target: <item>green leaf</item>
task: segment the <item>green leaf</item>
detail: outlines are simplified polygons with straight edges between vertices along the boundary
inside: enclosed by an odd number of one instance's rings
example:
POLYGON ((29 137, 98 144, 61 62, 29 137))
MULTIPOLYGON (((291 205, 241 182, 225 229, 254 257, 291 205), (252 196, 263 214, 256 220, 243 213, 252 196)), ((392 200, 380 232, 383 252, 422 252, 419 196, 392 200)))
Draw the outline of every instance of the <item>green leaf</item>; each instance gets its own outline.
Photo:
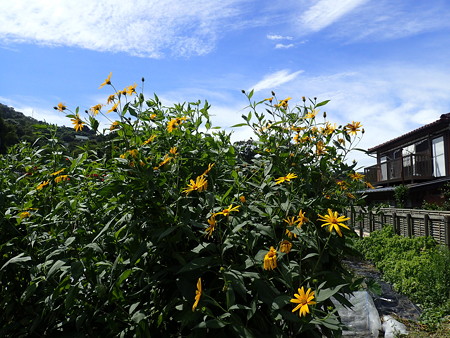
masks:
POLYGON ((124 281, 130 276, 133 271, 132 269, 128 269, 124 271, 123 271, 119 278, 118 279, 116 283, 117 286, 120 286, 123 282, 124 281))
POLYGON ((61 260, 57 260, 52 266, 48 272, 46 278, 48 279, 58 270, 63 266, 64 266, 65 262, 61 260))
POLYGON ((329 102, 330 102, 330 100, 326 100, 321 102, 317 104, 316 103, 316 107, 324 106, 325 105, 329 102))
POLYGON ((217 319, 213 319, 203 322, 199 323, 195 328, 206 328, 217 329, 225 327, 226 325, 225 323, 217 319))
POLYGON ((238 124, 234 124, 236 125, 231 126, 231 128, 235 128, 240 127, 247 126, 247 123, 240 123, 238 124))
POLYGON ((6 266, 10 264, 15 263, 23 262, 31 260, 31 257, 29 256, 23 257, 25 253, 22 253, 12 258, 5 263, 0 270, 3 270, 6 266))
POLYGON ((212 257, 201 257, 195 259, 188 263, 180 269, 177 273, 177 274, 181 273, 195 270, 200 269, 206 269, 211 261, 212 261, 212 257))
POLYGON ((316 295, 316 301, 318 302, 322 302, 328 299, 338 292, 340 289, 349 284, 342 284, 332 288, 330 288, 317 290, 316 295))

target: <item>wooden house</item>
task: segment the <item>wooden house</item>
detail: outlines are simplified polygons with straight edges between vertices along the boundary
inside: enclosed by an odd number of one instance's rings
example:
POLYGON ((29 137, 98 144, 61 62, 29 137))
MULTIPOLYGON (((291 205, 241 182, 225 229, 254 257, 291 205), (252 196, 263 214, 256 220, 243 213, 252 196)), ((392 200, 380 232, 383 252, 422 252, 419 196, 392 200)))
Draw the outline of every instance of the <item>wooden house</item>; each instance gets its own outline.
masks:
POLYGON ((406 185, 409 189, 408 207, 419 207, 424 202, 440 204, 444 198, 441 187, 450 180, 450 113, 440 115, 440 119, 384 143, 368 149, 368 153, 377 156, 377 165, 365 168, 366 180, 377 188, 368 192, 368 202, 381 202, 392 204, 393 199, 393 191, 397 185, 406 185))

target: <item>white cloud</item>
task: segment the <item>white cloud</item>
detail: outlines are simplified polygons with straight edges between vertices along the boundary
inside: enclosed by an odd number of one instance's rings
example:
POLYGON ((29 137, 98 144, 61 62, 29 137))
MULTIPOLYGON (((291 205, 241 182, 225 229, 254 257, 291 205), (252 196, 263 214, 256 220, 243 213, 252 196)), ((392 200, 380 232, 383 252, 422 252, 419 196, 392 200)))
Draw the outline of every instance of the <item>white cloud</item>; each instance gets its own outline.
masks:
POLYGON ((260 81, 251 87, 249 90, 253 89, 255 93, 256 92, 267 89, 274 89, 279 86, 283 84, 287 83, 295 79, 299 74, 303 73, 303 70, 301 70, 291 73, 287 70, 281 70, 274 73, 267 75, 260 81))
POLYGON ((367 0, 320 0, 312 6, 301 15, 300 20, 303 26, 307 28, 311 31, 319 31, 324 28, 332 24, 338 20, 342 17, 367 1, 367 0))
POLYGON ((205 0, 194 0, 187 3, 174 0, 136 0, 132 1, 112 0, 108 1, 74 0, 57 1, 49 0, 34 1, 30 0, 0 1, 0 40, 11 42, 25 42, 61 46, 74 46, 98 51, 125 52, 134 55, 156 58, 168 53, 176 55, 200 55, 210 52, 214 47, 222 23, 236 17, 240 13, 238 0, 227 0, 216 2, 205 0))
POLYGON ((268 36, 267 34, 267 38, 270 40, 293 40, 293 37, 291 36, 274 35, 273 35, 269 34, 268 36))
POLYGON ((275 45, 275 49, 288 49, 294 47, 294 44, 283 44, 279 43, 275 45))

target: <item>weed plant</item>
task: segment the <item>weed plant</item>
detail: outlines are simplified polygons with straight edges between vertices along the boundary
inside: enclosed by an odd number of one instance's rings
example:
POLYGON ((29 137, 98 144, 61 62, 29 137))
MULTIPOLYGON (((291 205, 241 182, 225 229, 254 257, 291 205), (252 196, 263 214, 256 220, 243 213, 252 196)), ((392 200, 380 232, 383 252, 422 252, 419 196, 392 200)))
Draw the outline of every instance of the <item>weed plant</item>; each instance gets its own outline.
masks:
POLYGON ((15 145, 0 161, 0 336, 52 336, 76 333, 91 336, 260 336, 283 337, 304 334, 315 336, 339 336, 342 327, 330 297, 348 304, 343 295, 353 289, 352 278, 341 265, 341 258, 352 254, 351 238, 356 235, 340 213, 347 207, 362 204, 361 190, 366 187, 363 176, 354 171, 356 164, 346 162, 349 151, 355 147, 363 132, 359 121, 339 126, 328 121, 325 112, 318 112, 329 102, 303 98, 298 105, 290 104, 291 97, 279 101, 275 96, 256 102, 252 101, 253 92, 247 93, 249 104, 238 128, 250 128, 256 136, 245 156, 230 142, 230 133, 212 125, 209 102, 187 102, 165 107, 157 96, 147 99, 133 85, 118 91, 111 82, 111 73, 101 86, 112 90, 105 103, 96 105, 84 113, 60 103, 55 108, 70 118, 77 132, 87 127, 107 137, 99 148, 82 147, 74 156, 56 136, 53 128, 41 130, 41 143, 15 145), (104 129, 100 116, 111 123, 104 129))

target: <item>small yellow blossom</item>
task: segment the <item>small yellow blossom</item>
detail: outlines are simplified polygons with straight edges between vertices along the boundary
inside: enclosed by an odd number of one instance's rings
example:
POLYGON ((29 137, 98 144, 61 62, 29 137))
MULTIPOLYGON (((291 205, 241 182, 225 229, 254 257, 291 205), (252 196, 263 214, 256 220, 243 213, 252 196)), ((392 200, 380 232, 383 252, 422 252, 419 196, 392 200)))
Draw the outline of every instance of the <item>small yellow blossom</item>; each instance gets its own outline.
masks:
POLYGON ((114 121, 111 125, 109 129, 111 130, 109 131, 112 131, 119 128, 119 123, 118 121, 114 121))
POLYGON ((312 109, 311 112, 307 113, 305 116, 305 118, 313 118, 318 114, 318 110, 312 109))
POLYGON ((239 199, 241 203, 245 203, 246 201, 246 197, 243 195, 242 195, 238 197, 240 198, 239 199))
POLYGON ((47 186, 49 183, 48 179, 47 181, 44 181, 37 186, 36 189, 36 190, 40 190, 44 188, 43 187, 47 186))
POLYGON ((56 176, 60 174, 64 171, 65 171, 65 168, 64 168, 60 170, 50 174, 52 176, 56 176))
POLYGON ((199 278, 197 282, 197 287, 195 295, 195 301, 192 307, 192 311, 196 311, 195 310, 197 307, 202 294, 202 285, 201 278, 199 278))
POLYGON ((178 117, 170 120, 167 125, 167 129, 170 133, 171 132, 179 126, 182 122, 187 120, 187 118, 185 117, 178 117))
POLYGON ((206 175, 209 174, 209 173, 213 167, 214 167, 215 163, 211 163, 207 165, 209 166, 208 167, 202 175, 206 175))
POLYGON ((289 97, 287 98, 282 100, 277 104, 274 105, 274 107, 278 108, 282 108, 286 109, 288 105, 288 101, 292 99, 293 98, 289 97))
POLYGON ((31 215, 29 212, 25 211, 23 213, 22 211, 19 215, 20 219, 22 219, 30 217, 31 215))
POLYGON ((375 189, 375 187, 369 182, 365 182, 365 184, 367 187, 367 188, 371 189, 375 189))
POLYGON ((68 175, 62 175, 55 177, 54 181, 56 182, 54 183, 59 183, 66 180, 70 180, 69 179, 68 175))
POLYGON ((107 112, 107 113, 114 112, 112 111, 117 112, 118 108, 119 102, 116 102, 107 112))
POLYGON ((152 142, 153 142, 156 137, 156 135, 151 135, 147 140, 143 142, 143 145, 146 145, 152 142))
POLYGON ((94 116, 98 114, 98 112, 99 114, 102 107, 102 104, 98 104, 90 108, 91 113, 92 112, 94 116))
POLYGON ((273 99, 273 97, 269 97, 271 98, 267 98, 262 101, 269 101, 271 103, 273 99))
POLYGON ((170 148, 169 153, 175 156, 176 155, 178 155, 177 151, 177 147, 171 147, 171 150, 170 148))
POLYGON ((156 170, 168 163, 171 159, 172 161, 172 157, 171 157, 166 154, 163 159, 158 166, 153 168, 155 170, 156 170))
POLYGON ((299 310, 299 315, 300 317, 305 316, 310 312, 308 305, 313 305, 317 302, 313 301, 314 297, 314 291, 313 291, 309 288, 305 294, 304 288, 303 286, 300 288, 298 288, 298 294, 294 294, 294 298, 289 301, 296 304, 299 304, 291 311, 293 312, 297 312, 295 311, 299 310))
POLYGON ((109 95, 107 99, 107 103, 108 105, 112 103, 112 101, 113 103, 115 99, 115 95, 114 94, 110 94, 112 95, 109 95))
POLYGON ((301 228, 302 225, 309 221, 309 220, 305 215, 305 214, 301 209, 297 217, 296 223, 297 221, 297 227, 300 228, 301 228))
POLYGON ((287 240, 283 240, 280 244, 280 252, 287 253, 289 253, 290 252, 292 247, 292 243, 287 240))
POLYGON ((263 266, 264 270, 272 270, 276 268, 277 266, 277 257, 276 255, 277 251, 273 248, 275 247, 271 246, 270 249, 264 258, 264 262, 263 266))
POLYGON ((199 192, 203 191, 207 189, 208 182, 204 176, 202 175, 201 175, 197 177, 195 181, 192 179, 190 179, 190 182, 187 187, 182 191, 187 194, 188 194, 193 191, 197 191, 199 192))
POLYGON ((360 131, 362 127, 362 124, 359 122, 352 121, 352 123, 348 123, 345 127, 345 131, 349 134, 352 135, 356 135, 358 131, 360 131))
POLYGON ((81 120, 78 114, 75 115, 77 116, 73 119, 71 119, 71 120, 74 125, 74 129, 77 131, 82 130, 85 123, 81 120))
POLYGON ((330 135, 335 131, 337 127, 336 124, 332 124, 328 122, 326 122, 325 126, 321 128, 321 132, 326 135, 330 135))
POLYGON ((326 149, 324 143, 322 141, 318 141, 316 144, 316 154, 318 155, 322 155, 326 153, 326 149))
POLYGON ((351 173, 350 172, 349 177, 356 181, 361 180, 366 176, 364 175, 356 172, 355 173, 351 173))
POLYGON ((125 90, 128 95, 132 95, 133 93, 137 93, 136 92, 135 90, 137 85, 136 84, 136 83, 132 85, 127 87, 126 88, 125 90))
POLYGON ((105 85, 109 85, 111 84, 111 80, 112 72, 110 72, 110 73, 103 83, 100 85, 99 89, 105 86, 105 85))
POLYGON ((237 206, 233 207, 232 203, 229 207, 224 209, 223 211, 215 213, 214 215, 218 215, 229 216, 230 213, 234 211, 238 212, 240 206, 237 206))
POLYGON ((57 106, 56 109, 60 111, 63 111, 67 109, 65 105, 64 104, 60 102, 57 106))
POLYGON ((277 178, 275 184, 279 184, 285 182, 290 182, 290 180, 299 177, 296 174, 290 173, 286 176, 277 178))
POLYGON ((338 212, 336 211, 334 212, 330 209, 328 209, 328 214, 323 216, 319 214, 319 218, 318 220, 323 222, 322 227, 328 226, 328 231, 330 232, 334 229, 338 234, 341 238, 342 237, 342 233, 340 227, 347 228, 345 229, 351 230, 348 226, 343 223, 344 222, 350 219, 350 218, 343 216, 338 216, 338 212))
POLYGON ((207 221, 209 225, 205 230, 205 231, 208 235, 208 239, 212 234, 213 232, 216 228, 216 224, 215 215, 213 214, 207 221))

